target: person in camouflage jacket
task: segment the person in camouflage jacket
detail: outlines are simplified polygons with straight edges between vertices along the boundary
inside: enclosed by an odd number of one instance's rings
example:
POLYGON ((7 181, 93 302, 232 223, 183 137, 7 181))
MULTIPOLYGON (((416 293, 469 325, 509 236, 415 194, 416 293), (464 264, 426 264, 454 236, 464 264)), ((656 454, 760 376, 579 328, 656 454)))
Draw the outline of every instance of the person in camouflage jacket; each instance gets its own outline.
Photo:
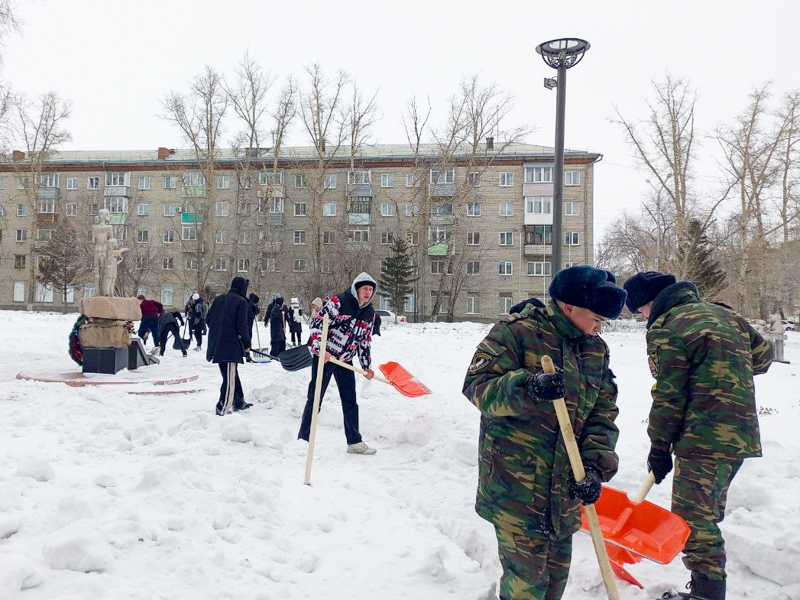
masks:
POLYGON ((762 456, 753 377, 767 371, 773 359, 773 347, 742 317, 725 305, 701 301, 696 287, 690 282, 677 282, 673 275, 643 271, 625 282, 628 306, 632 313, 640 312, 647 320, 647 349, 651 371, 657 383, 652 388, 653 402, 648 421, 648 434, 652 444, 647 463, 659 484, 672 469, 672 452, 676 457, 672 496, 672 511, 684 518, 691 530, 684 552, 684 563, 691 572, 692 596, 715 600, 724 600, 726 591, 725 550, 718 524, 723 520, 728 489, 745 458, 762 456))
POLYGON ((619 413, 616 404, 617 390, 609 364, 609 349, 598 335, 604 320, 618 317, 626 297, 609 272, 580 265, 557 273, 550 287, 551 303, 546 307, 537 301, 518 305, 520 312, 495 325, 476 350, 465 379, 463 393, 481 412, 479 447, 479 479, 475 511, 495 526, 502 569, 500 597, 505 600, 558 600, 564 594, 571 558, 572 536, 580 527, 580 503, 592 504, 600 495, 600 481, 608 481, 616 472, 619 460, 614 450, 619 431, 613 422, 619 413), (565 400, 587 475, 583 481, 575 484, 552 401, 560 396, 565 400), (554 389, 548 389, 548 374, 543 373, 541 358, 548 354, 559 368, 554 389))

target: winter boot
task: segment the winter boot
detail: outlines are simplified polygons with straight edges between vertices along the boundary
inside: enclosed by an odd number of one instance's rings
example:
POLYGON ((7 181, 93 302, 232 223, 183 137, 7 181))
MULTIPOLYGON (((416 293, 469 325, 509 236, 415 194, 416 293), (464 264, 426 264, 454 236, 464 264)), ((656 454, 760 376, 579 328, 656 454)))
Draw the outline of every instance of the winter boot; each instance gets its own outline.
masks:
POLYGON ((348 453, 360 454, 367 455, 372 455, 376 454, 377 450, 368 446, 367 444, 362 441, 357 443, 348 445, 347 450, 348 453))
POLYGON ((693 572, 691 581, 687 583, 686 588, 691 590, 689 593, 679 592, 672 590, 662 595, 661 600, 725 600, 726 594, 726 580, 712 580, 707 578, 699 573, 693 572))
POLYGON ((234 402, 234 406, 233 410, 235 411, 239 411, 246 410, 253 406, 253 404, 251 403, 246 402, 242 399, 243 400, 236 401, 234 402))

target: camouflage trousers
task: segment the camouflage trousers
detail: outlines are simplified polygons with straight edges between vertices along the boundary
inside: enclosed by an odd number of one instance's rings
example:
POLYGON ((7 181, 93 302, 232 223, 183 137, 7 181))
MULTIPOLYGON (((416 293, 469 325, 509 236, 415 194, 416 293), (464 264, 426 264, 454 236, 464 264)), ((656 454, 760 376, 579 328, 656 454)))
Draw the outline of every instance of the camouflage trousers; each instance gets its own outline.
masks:
POLYGON ((496 527, 499 555, 503 571, 500 587, 500 600, 559 600, 562 596, 567 583, 572 551, 572 536, 561 538, 554 538, 544 534, 537 536, 527 536, 496 527))
POLYGON ((691 459, 676 457, 672 496, 672 511, 682 517, 690 528, 690 534, 684 549, 683 563, 689 570, 703 575, 709 579, 719 580, 726 578, 725 566, 726 558, 723 539, 718 525, 724 518, 725 508, 729 486, 742 464, 742 459, 727 460, 709 459, 691 459))

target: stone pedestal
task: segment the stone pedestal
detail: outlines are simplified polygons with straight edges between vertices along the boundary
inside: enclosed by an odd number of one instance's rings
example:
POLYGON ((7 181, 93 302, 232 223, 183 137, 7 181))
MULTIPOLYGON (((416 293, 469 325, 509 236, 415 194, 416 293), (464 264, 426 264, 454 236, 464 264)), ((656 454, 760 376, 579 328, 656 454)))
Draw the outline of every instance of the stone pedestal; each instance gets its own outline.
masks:
POLYGON ((121 370, 127 368, 129 363, 129 351, 128 347, 120 348, 86 348, 85 346, 82 369, 82 373, 94 373, 115 374, 121 370))
POLYGON ((768 333, 763 336, 772 343, 775 352, 774 361, 789 364, 789 361, 785 360, 784 355, 784 343, 787 339, 786 334, 768 333))

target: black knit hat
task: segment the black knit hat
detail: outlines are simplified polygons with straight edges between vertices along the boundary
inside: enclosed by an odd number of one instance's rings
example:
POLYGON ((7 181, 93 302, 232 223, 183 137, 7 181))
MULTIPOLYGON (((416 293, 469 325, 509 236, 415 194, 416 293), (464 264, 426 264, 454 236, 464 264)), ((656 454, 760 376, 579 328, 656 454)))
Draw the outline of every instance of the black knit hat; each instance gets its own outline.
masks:
POLYGON ((628 294, 626 303, 629 310, 633 313, 638 312, 641 307, 654 300, 659 293, 667 287, 676 283, 676 278, 670 274, 665 274, 655 271, 639 272, 624 283, 624 288, 628 294))
POLYGON ((616 278, 611 272, 585 265, 577 265, 560 271, 554 276, 549 289, 549 293, 552 298, 568 304, 584 308, 609 319, 617 319, 625 303, 626 291, 616 285, 616 278))

